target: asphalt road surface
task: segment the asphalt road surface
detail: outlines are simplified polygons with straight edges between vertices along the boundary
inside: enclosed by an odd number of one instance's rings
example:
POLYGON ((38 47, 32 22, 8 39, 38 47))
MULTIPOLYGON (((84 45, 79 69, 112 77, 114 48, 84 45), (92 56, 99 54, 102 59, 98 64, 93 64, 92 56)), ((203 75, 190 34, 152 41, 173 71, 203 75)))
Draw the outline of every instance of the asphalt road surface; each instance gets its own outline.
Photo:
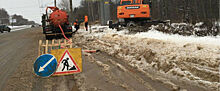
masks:
POLYGON ((7 86, 6 82, 7 84, 8 79, 16 73, 16 69, 17 69, 21 61, 22 63, 24 59, 24 58, 29 55, 29 53, 33 50, 29 50, 33 48, 32 47, 36 46, 37 43, 34 43, 34 41, 37 42, 36 38, 34 37, 38 37, 34 34, 37 32, 33 31, 35 29, 26 29, 22 30, 14 32, 0 34, 0 50, 1 48, 0 55, 0 75, 0 89, 2 89, 6 87, 7 86))
MULTIPOLYGON (((190 88, 183 88, 170 83, 165 83, 162 81, 153 79, 148 75, 141 72, 136 69, 131 67, 127 64, 120 60, 124 59, 119 59, 108 54, 104 52, 99 52, 91 54, 87 53, 83 53, 83 72, 79 74, 70 75, 66 76, 55 76, 47 78, 44 78, 36 76, 33 71, 33 64, 38 54, 38 40, 45 40, 40 28, 30 28, 8 33, 0 34, 0 77, 0 91, 61 91, 76 91, 80 90, 85 91, 196 91, 194 90, 200 91, 204 91, 204 89, 199 87, 194 86, 190 86, 190 88)), ((76 34, 73 38, 73 43, 74 47, 80 47, 86 49, 91 49, 93 48, 86 45, 87 41, 82 41, 83 35, 76 34)))
POLYGON ((40 39, 44 39, 41 28, 27 28, 29 29, 25 29, 13 32, 0 34, 0 70, 0 91, 32 91, 39 91, 58 90, 58 91, 62 90, 66 90, 68 91, 69 89, 70 88, 77 91, 73 86, 74 86, 73 76, 69 76, 53 77, 45 79, 46 78, 41 78, 35 75, 33 71, 33 64, 36 59, 38 55, 38 40, 40 39), (65 84, 68 82, 69 85, 65 84), (59 84, 62 83, 61 85, 59 84))

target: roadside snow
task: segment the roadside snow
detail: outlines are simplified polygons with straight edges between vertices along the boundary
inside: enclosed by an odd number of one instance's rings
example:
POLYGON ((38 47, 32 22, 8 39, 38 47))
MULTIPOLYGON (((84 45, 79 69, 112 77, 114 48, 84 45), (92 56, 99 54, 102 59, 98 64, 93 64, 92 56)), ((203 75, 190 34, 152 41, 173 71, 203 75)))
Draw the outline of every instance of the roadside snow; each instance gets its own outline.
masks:
POLYGON ((24 25, 20 26, 8 26, 10 27, 12 32, 15 31, 22 30, 23 29, 30 28, 32 26, 30 25, 24 25))
POLYGON ((166 34, 158 31, 152 30, 151 30, 147 32, 136 33, 138 34, 131 35, 129 36, 133 36, 141 38, 149 38, 161 40, 167 41, 174 42, 178 44, 181 43, 179 44, 184 44, 191 43, 200 44, 211 45, 220 46, 220 36, 207 36, 203 37, 195 36, 184 36, 176 34, 170 35, 172 34, 166 34))
MULTIPOLYGON (((193 36, 195 35, 189 36, 184 36, 177 34, 168 34, 154 30, 155 29, 150 30, 147 32, 141 32, 134 34, 128 34, 128 30, 117 31, 113 29, 109 29, 108 26, 100 26, 96 25, 91 27, 92 33, 87 36, 94 36, 98 37, 98 36, 100 37, 104 35, 113 34, 126 35, 126 36, 142 38, 150 38, 160 40, 172 42, 176 43, 182 46, 183 45, 190 43, 197 44, 207 45, 210 46, 210 45, 215 46, 220 46, 220 36, 203 36, 205 37, 197 36, 193 36)), ((82 31, 80 32, 85 32, 86 34, 86 31, 82 31)))
POLYGON ((111 55, 124 59, 130 65, 139 69, 143 71, 152 68, 162 73, 180 77, 184 79, 185 78, 198 84, 202 84, 202 86, 206 86, 217 90, 217 86, 220 86, 220 83, 216 80, 219 76, 217 67, 218 68, 220 63, 219 58, 220 50, 220 46, 219 39, 220 41, 220 36, 213 37, 211 36, 202 37, 194 36, 184 36, 176 34, 174 35, 167 34, 153 30, 153 29, 147 32, 142 32, 134 34, 128 34, 128 30, 117 31, 110 29, 107 27, 104 29, 100 29, 99 30, 99 26, 93 26, 98 28, 93 28, 91 33, 85 31, 83 30, 79 32, 87 38, 91 38, 94 43, 90 44, 93 47, 99 49, 108 53, 111 55))

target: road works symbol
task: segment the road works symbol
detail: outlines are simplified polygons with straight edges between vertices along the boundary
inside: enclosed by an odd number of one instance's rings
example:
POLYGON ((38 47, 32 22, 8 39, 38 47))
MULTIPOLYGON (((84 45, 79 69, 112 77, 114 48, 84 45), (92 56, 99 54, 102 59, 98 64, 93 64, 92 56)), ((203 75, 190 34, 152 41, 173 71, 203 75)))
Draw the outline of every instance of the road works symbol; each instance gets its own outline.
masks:
POLYGON ((44 54, 44 55, 39 56, 35 62, 34 65, 34 72, 39 76, 45 77, 49 77, 51 75, 55 72, 57 66, 57 62, 56 58, 52 55, 48 54, 44 54))
POLYGON ((54 73, 55 75, 64 74, 69 74, 81 72, 80 69, 76 63, 76 62, 70 54, 68 50, 65 50, 65 51, 58 63, 58 66, 56 72, 54 73))

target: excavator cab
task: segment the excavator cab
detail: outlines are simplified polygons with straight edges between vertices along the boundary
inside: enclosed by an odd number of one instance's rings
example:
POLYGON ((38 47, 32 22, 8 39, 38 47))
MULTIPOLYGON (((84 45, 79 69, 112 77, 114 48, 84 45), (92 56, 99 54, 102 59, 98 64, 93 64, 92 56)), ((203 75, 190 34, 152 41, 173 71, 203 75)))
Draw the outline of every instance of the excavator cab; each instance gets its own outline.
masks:
POLYGON ((120 0, 120 3, 118 4, 123 5, 130 5, 132 2, 132 0, 120 0))
POLYGON ((151 0, 121 0, 120 3, 120 5, 125 5, 138 4, 151 4, 151 0))

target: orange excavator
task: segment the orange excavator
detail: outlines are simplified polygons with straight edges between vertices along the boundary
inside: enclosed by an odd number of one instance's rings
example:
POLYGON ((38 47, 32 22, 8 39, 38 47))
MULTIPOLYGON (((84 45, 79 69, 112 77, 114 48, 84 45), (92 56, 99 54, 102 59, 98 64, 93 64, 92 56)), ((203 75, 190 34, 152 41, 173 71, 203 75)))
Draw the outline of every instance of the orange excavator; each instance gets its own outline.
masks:
POLYGON ((160 23, 163 21, 159 21, 153 20, 151 18, 151 0, 121 0, 119 6, 117 8, 117 17, 118 19, 117 24, 110 24, 109 22, 109 27, 112 28, 118 28, 119 26, 119 25, 123 27, 127 27, 142 26, 151 26, 151 25, 160 23))

